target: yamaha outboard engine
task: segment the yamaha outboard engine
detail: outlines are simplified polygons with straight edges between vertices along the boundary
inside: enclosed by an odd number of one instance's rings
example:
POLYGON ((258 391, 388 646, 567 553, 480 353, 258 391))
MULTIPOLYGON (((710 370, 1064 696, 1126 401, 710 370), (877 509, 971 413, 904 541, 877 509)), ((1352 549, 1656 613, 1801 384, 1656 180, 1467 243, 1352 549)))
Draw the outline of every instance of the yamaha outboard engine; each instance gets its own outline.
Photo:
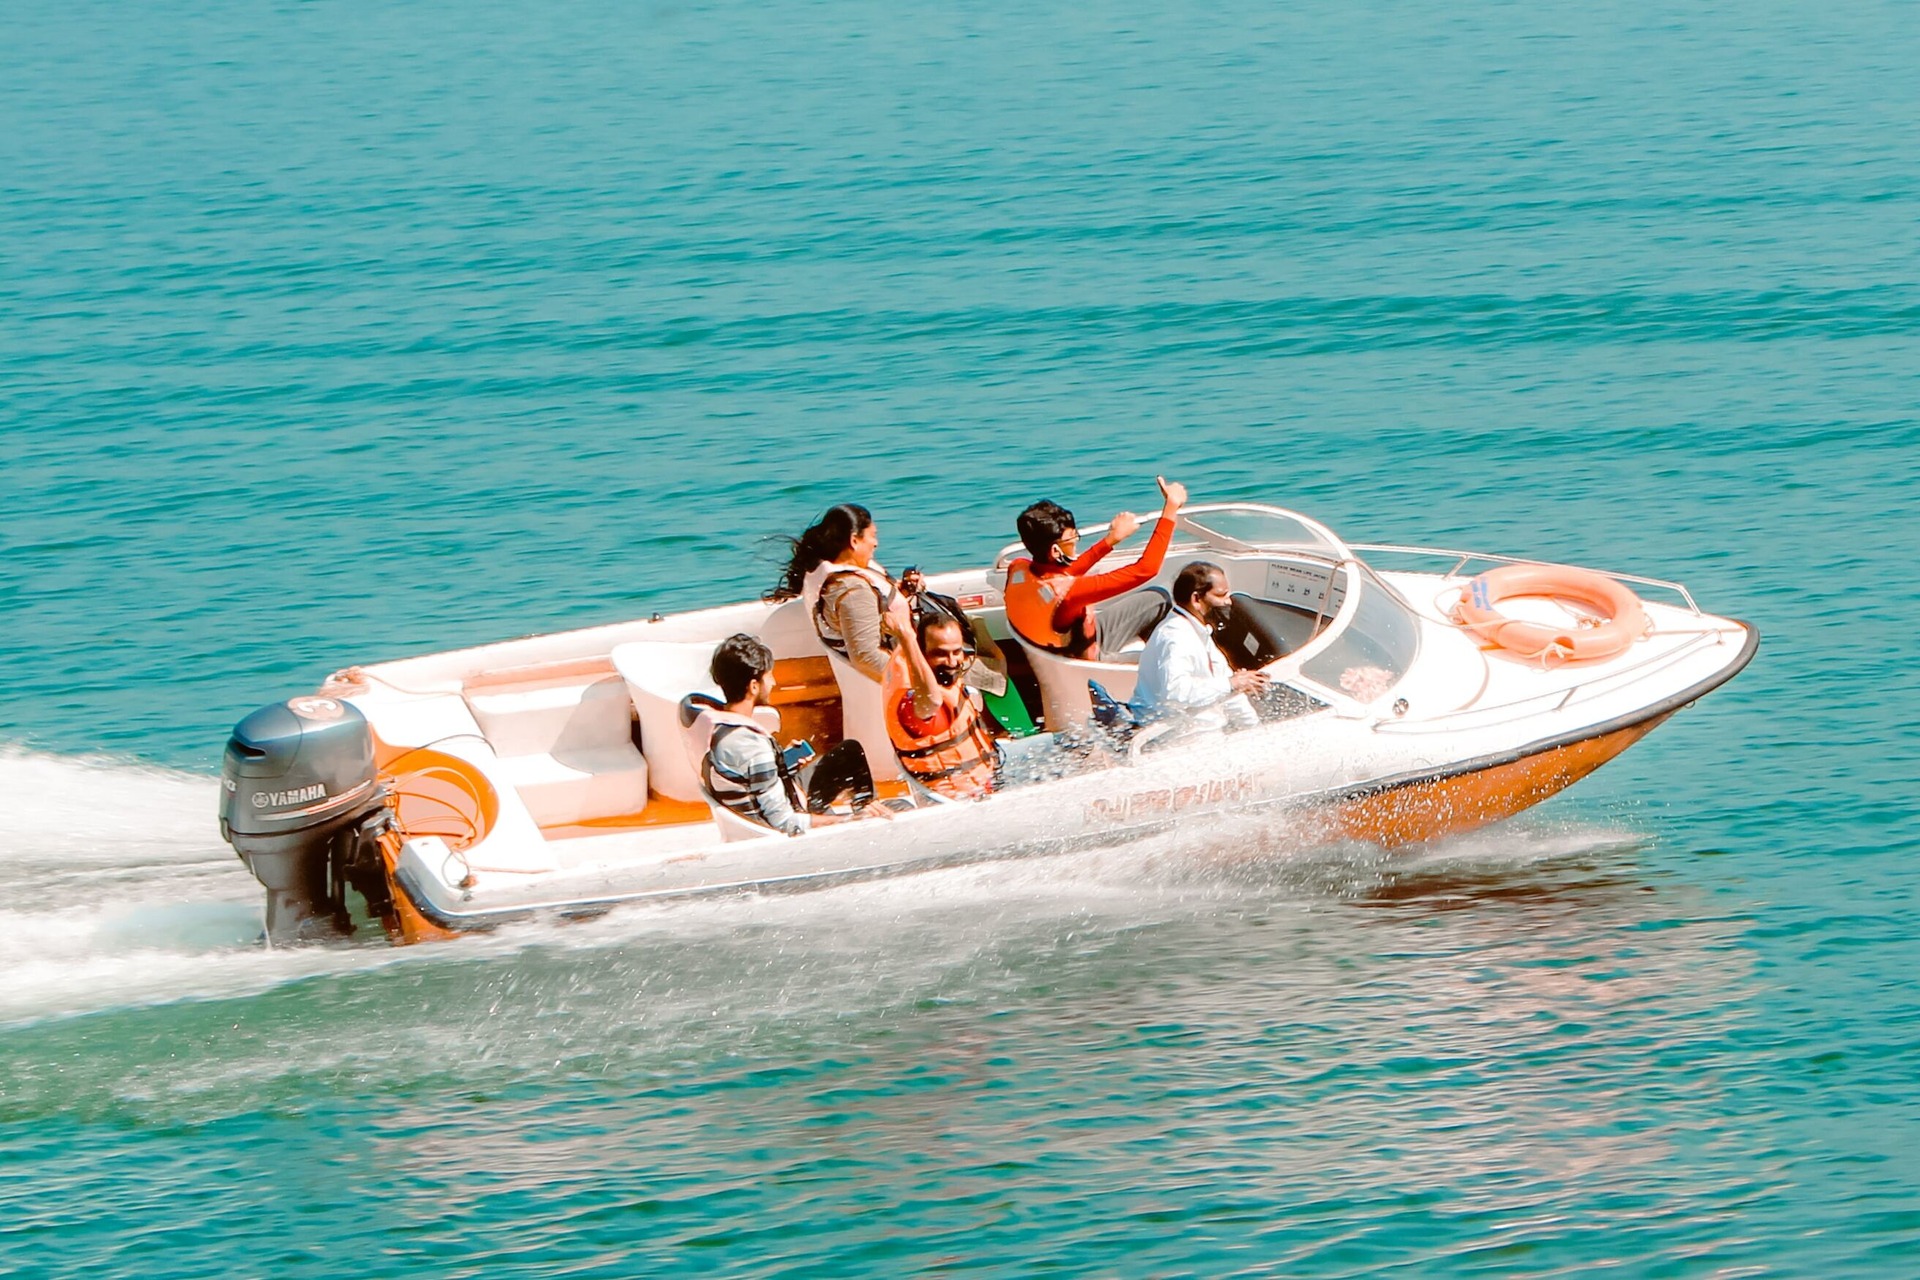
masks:
POLYGON ((328 696, 302 696, 258 709, 237 723, 224 754, 220 832, 267 891, 266 926, 269 945, 348 938, 356 926, 346 890, 356 890, 374 915, 385 916, 391 905, 377 840, 392 821, 375 770, 371 731, 363 715, 354 706, 328 696))

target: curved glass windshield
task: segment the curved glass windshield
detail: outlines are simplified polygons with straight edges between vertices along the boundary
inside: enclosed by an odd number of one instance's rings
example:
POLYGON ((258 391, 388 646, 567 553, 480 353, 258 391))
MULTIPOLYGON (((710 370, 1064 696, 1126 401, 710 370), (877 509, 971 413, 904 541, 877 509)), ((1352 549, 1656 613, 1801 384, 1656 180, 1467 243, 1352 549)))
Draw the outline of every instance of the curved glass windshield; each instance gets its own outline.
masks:
POLYGON ((1189 513, 1182 518, 1194 531, 1217 534, 1248 547, 1295 547, 1316 549, 1338 556, 1344 553, 1343 549, 1328 540, 1324 535, 1295 516, 1279 511, 1249 507, 1238 507, 1189 513))
POLYGON ((1372 702, 1404 678, 1419 653, 1419 624, 1415 615, 1391 590, 1362 565, 1352 561, 1339 574, 1348 589, 1358 591, 1358 601, 1350 622, 1324 650, 1302 663, 1301 675, 1329 689, 1337 690, 1361 702, 1372 702))

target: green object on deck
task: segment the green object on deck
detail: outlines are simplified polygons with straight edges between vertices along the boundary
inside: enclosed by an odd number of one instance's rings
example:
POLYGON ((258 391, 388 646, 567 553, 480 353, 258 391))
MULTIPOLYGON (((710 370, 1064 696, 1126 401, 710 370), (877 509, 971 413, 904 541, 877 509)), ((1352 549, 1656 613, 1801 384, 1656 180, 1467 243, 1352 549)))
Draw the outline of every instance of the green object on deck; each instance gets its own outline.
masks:
POLYGON ((1009 679, 1003 692, 998 694, 982 693, 984 703, 998 722, 1014 737, 1031 736, 1039 731, 1032 718, 1015 684, 1009 679))

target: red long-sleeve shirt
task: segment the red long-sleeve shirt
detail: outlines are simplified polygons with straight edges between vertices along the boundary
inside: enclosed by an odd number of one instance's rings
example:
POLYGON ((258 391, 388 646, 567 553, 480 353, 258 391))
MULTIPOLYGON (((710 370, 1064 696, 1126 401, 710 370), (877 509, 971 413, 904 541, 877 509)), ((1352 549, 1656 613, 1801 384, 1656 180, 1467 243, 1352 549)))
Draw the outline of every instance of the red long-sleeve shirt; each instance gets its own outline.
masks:
POLYGON ((1074 631, 1092 606, 1144 586, 1160 571, 1173 536, 1176 521, 1164 516, 1158 519, 1139 558, 1130 565, 1101 574, 1091 574, 1090 570, 1113 549, 1114 545, 1102 539, 1064 568, 1054 565, 1036 566, 1035 573, 1040 577, 1054 578, 1063 572, 1073 580, 1065 586, 1054 612, 1055 626, 1062 631, 1074 631))

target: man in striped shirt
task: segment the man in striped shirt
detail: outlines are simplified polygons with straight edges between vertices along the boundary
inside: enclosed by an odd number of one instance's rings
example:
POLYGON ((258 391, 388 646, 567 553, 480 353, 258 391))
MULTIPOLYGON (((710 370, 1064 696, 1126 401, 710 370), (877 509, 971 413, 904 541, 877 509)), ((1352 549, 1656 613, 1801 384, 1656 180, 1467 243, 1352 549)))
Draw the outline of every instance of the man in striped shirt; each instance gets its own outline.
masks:
POLYGON ((702 786, 713 800, 737 815, 795 837, 813 828, 864 817, 891 818, 891 811, 874 801, 870 770, 859 742, 850 739, 835 746, 812 767, 804 794, 798 777, 790 773, 770 732, 754 718, 754 708, 769 705, 776 683, 771 650, 755 637, 739 633, 721 642, 714 653, 709 670, 726 703, 701 712, 692 730, 696 741, 704 743, 701 766, 702 786), (851 791, 860 805, 852 814, 831 813, 831 805, 851 791))

